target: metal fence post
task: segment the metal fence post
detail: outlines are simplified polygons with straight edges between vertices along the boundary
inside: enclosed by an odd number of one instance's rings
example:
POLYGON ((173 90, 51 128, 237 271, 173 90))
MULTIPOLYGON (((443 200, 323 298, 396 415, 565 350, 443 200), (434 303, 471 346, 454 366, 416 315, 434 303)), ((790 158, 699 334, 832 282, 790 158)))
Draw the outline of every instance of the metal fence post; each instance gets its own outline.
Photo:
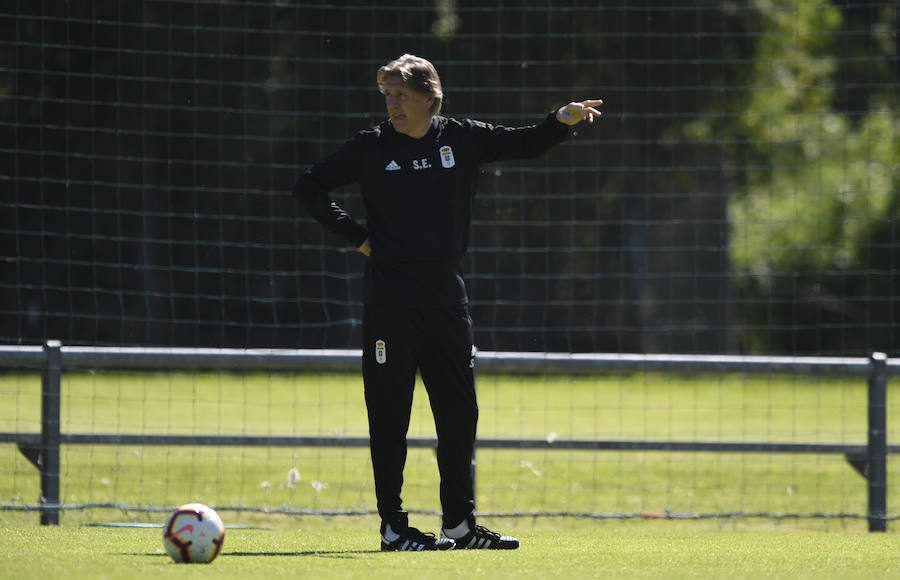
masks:
POLYGON ((887 530, 887 474, 886 470, 887 456, 887 422, 886 418, 887 400, 887 355, 876 352, 870 356, 871 370, 868 381, 868 464, 869 468, 868 481, 868 520, 870 532, 883 532, 887 530))
POLYGON ((45 343, 44 348, 46 360, 42 376, 41 439, 40 453, 41 493, 41 512, 40 521, 41 525, 59 525, 60 479, 60 451, 61 359, 61 341, 50 340, 45 343))

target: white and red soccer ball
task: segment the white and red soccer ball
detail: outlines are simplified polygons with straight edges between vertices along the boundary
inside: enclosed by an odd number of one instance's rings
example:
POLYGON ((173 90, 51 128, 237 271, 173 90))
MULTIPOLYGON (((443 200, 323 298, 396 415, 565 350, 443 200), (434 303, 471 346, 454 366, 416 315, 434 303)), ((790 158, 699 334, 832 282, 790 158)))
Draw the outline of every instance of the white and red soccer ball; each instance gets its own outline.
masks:
POLYGON ((224 541, 225 527, 220 517, 212 508, 200 503, 190 503, 178 507, 169 517, 164 527, 163 537, 165 549, 175 562, 182 563, 208 563, 214 560, 221 550, 224 541))

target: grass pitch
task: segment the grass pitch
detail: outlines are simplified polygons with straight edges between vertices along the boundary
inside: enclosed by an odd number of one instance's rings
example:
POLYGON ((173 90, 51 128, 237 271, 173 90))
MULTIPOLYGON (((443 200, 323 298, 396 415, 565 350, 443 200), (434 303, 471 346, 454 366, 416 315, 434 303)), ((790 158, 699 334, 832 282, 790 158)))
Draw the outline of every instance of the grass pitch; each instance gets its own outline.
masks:
MULTIPOLYGON (((637 373, 623 376, 561 377, 479 376, 480 438, 573 439, 844 443, 863 444, 866 438, 866 383, 860 378, 822 380, 814 377, 720 376, 687 377, 637 373)), ((841 455, 550 450, 542 449, 480 449, 477 454, 477 507, 493 514, 566 513, 576 515, 611 514, 834 514, 865 515, 866 483, 841 455)), ((61 501, 69 506, 104 505, 172 507, 190 501, 268 511, 307 512, 372 512, 374 508, 371 468, 366 447, 334 448, 66 445, 62 449, 61 501), (294 483, 287 475, 296 469, 294 483)), ((80 373, 65 373, 62 388, 62 430, 71 433, 315 436, 365 439, 368 429, 359 375, 232 373, 80 373)), ((0 375, 0 431, 37 432, 40 428, 40 378, 35 374, 0 375)), ((40 494, 37 472, 11 444, 0 445, 0 506, 34 506, 40 494)), ((404 492, 405 503, 412 510, 438 511, 437 472, 433 449, 410 449, 404 492)), ((418 386, 409 434, 414 437, 434 437, 434 426, 422 385, 418 386)), ((900 415, 889 411, 889 442, 900 436, 900 415)), ((64 513, 64 524, 93 521, 77 509, 64 513)), ((900 471, 889 461, 889 496, 893 496, 900 471)), ((897 400, 900 385, 890 384, 889 402, 897 400)), ((153 521, 129 511, 128 521, 153 521)))
MULTIPOLYGON (((38 473, 12 444, 2 444, 0 454, 0 578, 133 578, 145 574, 170 577, 277 578, 483 577, 752 578, 882 578, 900 575, 894 534, 866 534, 866 481, 839 455, 536 450, 478 450, 476 484, 479 511, 497 514, 564 513, 583 517, 485 517, 482 523, 522 539, 522 549, 512 552, 380 553, 376 517, 369 515, 330 517, 297 515, 297 511, 374 511, 371 469, 366 448, 281 448, 66 445, 62 450, 62 527, 40 528, 34 508, 40 494, 38 473), (171 563, 163 548, 160 528, 118 528, 85 526, 99 521, 160 525, 172 506, 197 500, 217 508, 227 525, 271 527, 267 529, 229 528, 222 554, 209 566, 171 563), (666 514, 707 514, 705 519, 645 519, 666 514), (724 513, 762 514, 758 517, 707 517, 724 513), (623 519, 598 518, 595 514, 624 515, 623 519), (296 482, 285 477, 295 468, 296 482)), ((648 374, 617 377, 479 377, 480 437, 515 438, 863 443, 866 431, 866 385, 862 379, 821 380, 805 377, 685 377, 648 374)), ((364 437, 367 429, 361 382, 357 375, 71 373, 63 378, 62 430, 71 433, 215 434, 364 437)), ((437 471, 432 449, 410 449, 404 493, 412 524, 427 532, 438 530, 437 503, 437 471)), ((0 431, 38 432, 40 421, 40 380, 35 374, 0 375, 0 431)), ((430 409, 420 385, 414 407, 410 436, 433 437, 430 409)), ((900 470, 889 460, 889 515, 894 516, 900 470)), ((889 442, 900 436, 900 415, 889 408, 889 442)), ((891 383, 888 401, 896 401, 900 386, 891 383)))
POLYGON ((900 572, 900 558, 893 535, 774 528, 768 523, 753 531, 735 531, 714 522, 606 522, 551 519, 534 522, 493 520, 486 523, 520 537, 523 547, 516 551, 460 551, 429 553, 383 553, 378 551, 377 522, 371 517, 309 518, 293 521, 287 527, 274 530, 228 529, 222 554, 209 565, 174 564, 164 552, 160 529, 0 527, 0 577, 7 579, 86 579, 155 577, 178 578, 318 578, 375 578, 410 577, 419 579, 476 578, 727 578, 820 578, 864 579, 896 577, 900 572))

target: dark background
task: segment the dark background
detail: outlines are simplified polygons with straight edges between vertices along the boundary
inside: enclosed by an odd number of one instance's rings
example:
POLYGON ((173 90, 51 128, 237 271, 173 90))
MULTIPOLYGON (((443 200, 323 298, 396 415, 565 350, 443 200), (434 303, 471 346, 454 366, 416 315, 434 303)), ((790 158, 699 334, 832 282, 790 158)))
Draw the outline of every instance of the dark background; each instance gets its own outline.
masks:
MULTIPOLYGON (((728 197, 742 187, 739 166, 757 162, 741 155, 739 141, 686 141, 673 136, 680 125, 699 117, 737 118, 741 113, 723 105, 746 91, 764 19, 751 8, 726 7, 722 2, 526 2, 317 3, 117 1, 6 2, 0 21, 0 342, 28 345, 55 338, 69 344, 316 348, 358 346, 363 258, 309 219, 287 193, 303 170, 358 131, 384 119, 383 104, 374 82, 376 68, 407 51, 432 60, 442 77, 446 97, 443 114, 511 125, 530 124, 569 100, 600 97, 606 101, 603 119, 592 126, 580 125, 566 143, 535 161, 484 166, 466 268, 478 346, 483 350, 648 352, 864 353, 898 347, 894 291, 897 257, 893 225, 873 247, 870 264, 856 277, 831 281, 838 301, 853 300, 853 313, 808 298, 811 291, 759 297, 735 282, 729 260, 728 197), (890 288, 878 300, 858 301, 856 291, 873 274, 890 288), (758 333, 751 350, 745 337, 749 327, 758 333)), ((893 8, 884 3, 842 3, 842 89, 834 106, 849 113, 867 111, 872 85, 896 91, 896 43, 887 78, 873 79, 871 30, 893 8)), ((335 197, 361 220, 365 216, 351 187, 335 197)))

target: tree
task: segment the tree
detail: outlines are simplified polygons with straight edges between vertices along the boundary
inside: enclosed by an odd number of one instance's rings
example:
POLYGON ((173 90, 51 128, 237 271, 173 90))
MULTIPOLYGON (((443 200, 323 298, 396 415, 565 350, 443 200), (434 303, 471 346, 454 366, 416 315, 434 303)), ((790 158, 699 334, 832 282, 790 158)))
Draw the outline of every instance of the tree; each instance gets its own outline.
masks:
POLYGON ((697 121, 684 128, 694 139, 715 136, 727 143, 737 186, 729 201, 730 247, 734 283, 742 303, 747 351, 815 352, 863 352, 897 346, 897 313, 883 312, 883 302, 889 300, 886 278, 896 277, 896 250, 897 188, 900 142, 896 138, 900 125, 891 96, 897 85, 890 59, 896 59, 896 44, 890 41, 890 31, 896 29, 897 12, 886 7, 868 9, 868 19, 851 18, 826 0, 803 2, 773 2, 755 1, 762 20, 746 97, 737 97, 732 105, 738 113, 727 122, 697 121), (855 78, 854 86, 867 89, 863 98, 848 99, 845 78, 855 78))

